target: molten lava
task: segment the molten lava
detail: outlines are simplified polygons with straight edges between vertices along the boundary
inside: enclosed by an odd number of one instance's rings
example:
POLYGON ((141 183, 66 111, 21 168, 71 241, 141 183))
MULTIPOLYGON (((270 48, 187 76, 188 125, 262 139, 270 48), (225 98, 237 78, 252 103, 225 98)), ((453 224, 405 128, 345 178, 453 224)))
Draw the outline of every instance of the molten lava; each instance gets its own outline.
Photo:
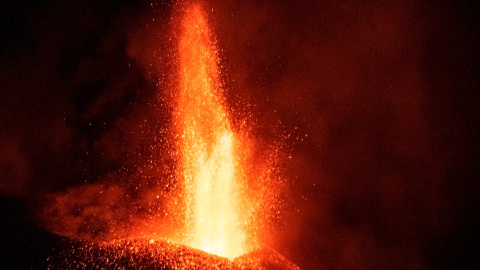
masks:
POLYGON ((181 25, 181 32, 178 46, 179 76, 179 86, 178 99, 174 116, 174 123, 178 137, 178 148, 180 152, 180 164, 177 177, 184 180, 184 201, 186 212, 185 244, 204 251, 228 258, 234 258, 248 251, 245 242, 245 233, 241 227, 248 222, 241 219, 240 212, 242 208, 239 192, 241 185, 240 181, 244 178, 240 175, 242 171, 239 167, 242 163, 236 149, 240 143, 239 138, 231 128, 228 115, 225 108, 220 77, 218 54, 213 35, 209 29, 206 16, 200 5, 194 4, 186 8, 181 25))

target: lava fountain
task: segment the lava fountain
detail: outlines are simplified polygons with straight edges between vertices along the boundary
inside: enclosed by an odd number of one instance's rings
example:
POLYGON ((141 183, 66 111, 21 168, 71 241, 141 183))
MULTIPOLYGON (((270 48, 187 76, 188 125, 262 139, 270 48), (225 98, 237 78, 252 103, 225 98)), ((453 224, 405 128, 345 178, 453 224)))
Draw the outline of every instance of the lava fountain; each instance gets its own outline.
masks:
POLYGON ((240 167, 242 163, 236 151, 240 143, 239 138, 230 126, 229 117, 225 107, 220 76, 218 53, 215 43, 215 39, 209 28, 205 13, 199 4, 193 4, 185 8, 178 45, 179 77, 179 89, 174 117, 174 124, 178 139, 178 148, 180 152, 179 168, 177 177, 183 180, 184 186, 183 195, 186 212, 185 231, 185 244, 204 251, 228 258, 234 258, 246 252, 245 233, 241 227, 248 222, 241 219, 240 211, 243 207, 239 198, 242 176, 240 167))
POLYGON ((171 122, 169 152, 175 160, 176 166, 171 175, 175 175, 175 188, 159 191, 158 187, 144 190, 134 198, 141 200, 134 212, 129 208, 126 194, 132 189, 117 187, 99 199, 97 194, 103 194, 103 185, 83 189, 77 188, 55 198, 55 204, 48 209, 49 216, 56 216, 52 231, 64 236, 59 254, 54 253, 49 258, 48 267, 52 269, 93 268, 111 269, 126 268, 170 269, 298 269, 298 267, 274 250, 260 246, 261 236, 274 205, 278 204, 277 192, 282 183, 275 175, 275 162, 278 158, 278 149, 265 149, 255 152, 255 140, 247 136, 247 132, 236 130, 232 124, 232 119, 228 112, 220 74, 219 55, 214 35, 209 28, 207 16, 199 3, 184 2, 176 5, 177 10, 174 22, 175 51, 173 61, 171 92, 171 122), (158 207, 156 200, 161 196, 169 199, 158 207), (138 216, 137 209, 145 210, 152 215, 138 216), (175 232, 162 233, 162 227, 175 228, 175 232), (107 231, 103 241, 97 237, 102 235, 96 231, 107 231), (122 231, 121 223, 117 219, 126 221, 126 229, 122 231), (87 231, 91 237, 82 237, 81 231, 87 231), (162 223, 167 215, 172 220, 162 223), (123 212, 131 213, 126 220, 123 212))

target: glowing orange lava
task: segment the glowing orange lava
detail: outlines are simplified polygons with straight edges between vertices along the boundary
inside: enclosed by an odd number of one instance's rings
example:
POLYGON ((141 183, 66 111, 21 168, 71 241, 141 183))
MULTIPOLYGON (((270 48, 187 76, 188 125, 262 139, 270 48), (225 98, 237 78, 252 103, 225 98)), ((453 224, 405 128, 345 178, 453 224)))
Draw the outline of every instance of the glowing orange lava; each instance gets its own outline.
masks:
MULTIPOLYGON (((56 269, 141 269, 240 269, 244 270, 263 269, 300 269, 268 246, 273 219, 279 214, 278 208, 283 180, 279 175, 278 162, 281 150, 276 146, 263 142, 258 144, 248 128, 243 126, 234 129, 230 121, 239 119, 230 118, 228 114, 220 76, 219 58, 213 33, 209 30, 207 17, 200 4, 182 2, 177 4, 172 16, 175 53, 171 59, 172 73, 168 104, 172 109, 172 126, 164 152, 169 165, 171 158, 175 165, 163 167, 168 176, 155 183, 124 184, 110 181, 121 179, 113 175, 102 182, 71 188, 64 194, 55 195, 53 203, 46 207, 43 214, 50 230, 65 237, 59 237, 60 245, 47 259, 49 268, 56 269)), ((147 169, 148 179, 158 176, 147 169)), ((161 102, 167 100, 162 95, 161 102)))
POLYGON ((228 115, 224 106, 224 99, 221 86, 218 55, 213 36, 209 29, 205 13, 199 4, 193 4, 185 8, 178 45, 179 75, 179 90, 176 108, 174 115, 174 123, 178 137, 178 148, 180 152, 180 164, 177 176, 184 181, 184 201, 186 212, 185 244, 204 251, 228 258, 234 258, 248 251, 246 246, 245 233, 242 226, 247 223, 240 214, 242 208, 239 190, 241 186, 241 162, 236 150, 239 144, 239 137, 231 128, 228 115))

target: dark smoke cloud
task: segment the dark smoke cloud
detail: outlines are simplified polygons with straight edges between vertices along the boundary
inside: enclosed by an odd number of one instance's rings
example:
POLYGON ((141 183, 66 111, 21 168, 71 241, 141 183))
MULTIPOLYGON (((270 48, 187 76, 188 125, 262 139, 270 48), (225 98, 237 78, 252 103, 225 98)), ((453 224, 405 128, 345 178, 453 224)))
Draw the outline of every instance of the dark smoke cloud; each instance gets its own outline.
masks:
MULTIPOLYGON (((289 190, 282 209, 283 222, 272 227, 275 235, 269 244, 304 269, 344 269, 415 268, 430 269, 477 268, 479 264, 475 251, 479 244, 478 125, 478 89, 479 7, 458 1, 396 1, 374 2, 344 1, 303 1, 292 3, 277 1, 213 1, 208 4, 222 53, 227 97, 233 111, 242 112, 248 103, 256 136, 267 139, 277 138, 280 131, 292 154, 285 167, 289 190)), ((162 49, 152 50, 152 43, 167 44, 163 25, 168 22, 171 3, 148 3, 76 1, 65 3, 52 1, 42 4, 25 1, 8 1, 1 10, 0 85, 0 193, 3 198, 15 197, 23 202, 44 204, 53 199, 45 194, 61 194, 46 212, 54 214, 66 203, 81 208, 81 212, 62 212, 56 217, 88 217, 93 211, 92 219, 121 221, 126 234, 138 221, 128 219, 133 210, 139 217, 147 216, 145 193, 153 188, 160 194, 169 190, 156 186, 130 191, 140 183, 167 183, 171 162, 162 155, 163 130, 168 122, 167 108, 155 102, 163 78, 151 70, 169 70, 162 49), (118 216, 109 216, 111 204, 118 206, 118 216), (101 191, 110 195, 102 197, 94 196, 101 191), (117 194, 127 194, 127 200, 117 194)), ((87 227, 81 218, 74 226, 77 233, 96 237, 108 234, 109 227, 87 227)), ((62 227, 53 230, 62 233, 62 227)))
POLYGON ((114 1, 100 4, 92 2, 75 1, 66 3, 61 2, 37 3, 8 3, 4 32, 8 38, 2 43, 0 84, 2 84, 0 121, 1 125, 0 194, 6 198, 16 198, 30 205, 32 218, 55 233, 86 239, 108 239, 114 237, 124 237, 130 233, 133 226, 138 227, 139 220, 148 216, 148 209, 156 209, 162 216, 164 192, 169 188, 156 188, 170 183, 170 156, 164 154, 166 147, 165 138, 166 114, 163 104, 158 104, 156 86, 127 53, 127 35, 136 25, 145 6, 141 3, 119 4, 114 1), (155 203, 142 201, 150 195, 159 196, 155 203), (146 189, 155 194, 144 194, 146 189))
MULTIPOLYGON (((14 160, 4 163, 19 164, 24 167, 4 165, 2 172, 8 174, 8 170, 23 171, 31 176, 23 178, 26 184, 17 184, 25 188, 20 192, 27 192, 31 189, 56 187, 64 182, 68 185, 88 178, 85 166, 96 166, 93 164, 83 165, 93 152, 96 140, 110 130, 116 122, 116 118, 121 118, 135 101, 138 91, 147 88, 142 75, 129 66, 129 59, 124 55, 125 38, 123 22, 117 18, 120 8, 111 3, 104 6, 96 6, 91 3, 76 2, 64 3, 53 2, 44 4, 23 2, 15 3, 11 2, 5 10, 4 34, 6 38, 2 45, 1 99, 3 104, 1 116, 2 136, 10 139, 5 142, 17 146, 5 146, 18 149, 19 154, 12 155, 12 159, 24 159, 20 162, 14 160)), ((5 182, 18 182, 14 174, 5 176, 5 182)), ((129 21, 127 13, 122 20, 129 21)))

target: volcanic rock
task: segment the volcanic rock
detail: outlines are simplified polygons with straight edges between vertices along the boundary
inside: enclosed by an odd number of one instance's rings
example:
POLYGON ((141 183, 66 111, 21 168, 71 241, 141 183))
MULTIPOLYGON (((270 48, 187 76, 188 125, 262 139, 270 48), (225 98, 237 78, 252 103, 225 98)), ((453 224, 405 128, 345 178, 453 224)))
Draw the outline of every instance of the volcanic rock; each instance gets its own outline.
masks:
POLYGON ((272 249, 267 248, 254 251, 231 260, 185 246, 172 243, 165 241, 156 241, 144 239, 126 240, 118 240, 110 242, 94 243, 70 239, 65 242, 60 252, 48 257, 49 269, 163 269, 167 270, 174 269, 214 269, 251 270, 255 269, 268 270, 288 270, 299 269, 297 266, 272 249))

